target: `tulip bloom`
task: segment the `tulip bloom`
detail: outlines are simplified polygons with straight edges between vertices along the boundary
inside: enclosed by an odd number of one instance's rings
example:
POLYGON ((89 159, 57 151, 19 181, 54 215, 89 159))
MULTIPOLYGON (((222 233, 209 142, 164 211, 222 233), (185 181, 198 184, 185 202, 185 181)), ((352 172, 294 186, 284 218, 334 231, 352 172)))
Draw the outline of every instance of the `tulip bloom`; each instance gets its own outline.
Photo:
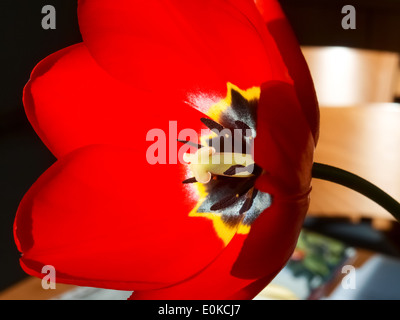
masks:
POLYGON ((24 91, 24 104, 27 116, 35 131, 58 160, 34 184, 21 201, 15 221, 14 238, 21 253, 21 266, 29 274, 40 278, 43 265, 53 265, 56 270, 57 282, 105 288, 134 291, 131 299, 252 299, 271 281, 287 262, 293 251, 308 208, 314 150, 318 137, 318 107, 309 71, 283 12, 275 0, 195 0, 187 1, 81 0, 77 9, 83 42, 61 50, 47 57, 36 66, 24 91), (155 128, 168 133, 171 120, 175 123, 176 137, 168 138, 168 160, 178 156, 181 161, 149 164, 146 154, 157 140, 148 133, 155 128), (223 129, 245 131, 240 142, 249 149, 228 153, 224 147, 214 148, 223 129), (210 166, 195 162, 194 156, 201 153, 212 159, 217 153, 224 159, 236 154, 243 155, 246 161, 227 166, 224 161, 210 166), (186 128, 198 133, 208 130, 198 141, 184 135, 186 128), (184 143, 184 150, 176 147, 176 139, 184 143))

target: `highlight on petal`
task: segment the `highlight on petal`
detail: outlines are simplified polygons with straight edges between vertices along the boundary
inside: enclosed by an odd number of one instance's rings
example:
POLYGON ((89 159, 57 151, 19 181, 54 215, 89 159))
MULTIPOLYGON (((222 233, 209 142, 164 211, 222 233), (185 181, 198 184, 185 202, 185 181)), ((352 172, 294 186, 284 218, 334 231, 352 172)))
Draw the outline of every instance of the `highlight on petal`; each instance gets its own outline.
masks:
POLYGON ((225 247, 224 241, 217 234, 210 219, 203 217, 190 217, 189 213, 199 200, 182 187, 182 165, 149 166, 143 156, 130 149, 97 145, 78 149, 59 160, 41 176, 24 197, 18 210, 15 222, 15 237, 18 248, 22 253, 21 264, 25 271, 32 275, 42 277, 41 268, 45 265, 53 265, 57 272, 57 282, 125 290, 138 290, 160 288, 179 282, 199 272, 214 260, 225 247))

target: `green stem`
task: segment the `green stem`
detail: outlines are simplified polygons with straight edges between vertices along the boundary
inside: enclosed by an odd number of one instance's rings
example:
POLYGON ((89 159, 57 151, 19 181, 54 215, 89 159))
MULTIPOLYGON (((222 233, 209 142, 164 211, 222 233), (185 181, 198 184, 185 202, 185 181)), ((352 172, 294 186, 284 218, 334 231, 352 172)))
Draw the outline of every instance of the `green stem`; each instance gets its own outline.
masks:
POLYGON ((314 163, 312 171, 312 176, 313 178, 325 180, 339 184, 358 192, 372 200, 384 208, 400 223, 400 204, 393 198, 385 192, 370 182, 350 172, 329 165, 318 163, 314 163))

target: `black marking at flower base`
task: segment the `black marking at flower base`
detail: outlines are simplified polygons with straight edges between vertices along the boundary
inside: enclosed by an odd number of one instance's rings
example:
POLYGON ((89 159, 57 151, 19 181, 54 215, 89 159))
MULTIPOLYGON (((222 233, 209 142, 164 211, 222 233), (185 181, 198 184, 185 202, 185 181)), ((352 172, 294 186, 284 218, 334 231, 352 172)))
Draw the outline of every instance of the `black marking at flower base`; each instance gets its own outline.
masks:
POLYGON ((255 137, 256 127, 258 100, 256 99, 252 99, 248 100, 238 91, 233 88, 230 89, 231 101, 231 106, 221 114, 219 119, 219 123, 226 128, 239 129, 243 129, 241 123, 252 130, 255 137))
POLYGON ((271 205, 271 195, 261 192, 254 188, 254 178, 249 181, 240 181, 246 179, 218 176, 218 179, 212 179, 206 186, 207 196, 197 210, 197 212, 202 213, 213 212, 221 214, 223 221, 230 226, 233 227, 241 222, 246 225, 252 224, 257 217, 267 208, 271 205))

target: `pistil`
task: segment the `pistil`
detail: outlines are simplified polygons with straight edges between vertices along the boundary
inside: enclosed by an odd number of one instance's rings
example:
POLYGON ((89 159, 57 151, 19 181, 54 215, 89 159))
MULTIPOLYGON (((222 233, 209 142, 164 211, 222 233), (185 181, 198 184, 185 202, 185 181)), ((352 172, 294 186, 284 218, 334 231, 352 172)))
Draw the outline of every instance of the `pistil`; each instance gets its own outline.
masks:
POLYGON ((243 154, 227 152, 217 153, 214 147, 204 147, 199 149, 193 154, 186 153, 183 158, 185 162, 189 164, 189 167, 196 181, 205 184, 209 182, 213 175, 228 176, 232 177, 245 178, 253 176, 254 161, 251 154, 243 154))

